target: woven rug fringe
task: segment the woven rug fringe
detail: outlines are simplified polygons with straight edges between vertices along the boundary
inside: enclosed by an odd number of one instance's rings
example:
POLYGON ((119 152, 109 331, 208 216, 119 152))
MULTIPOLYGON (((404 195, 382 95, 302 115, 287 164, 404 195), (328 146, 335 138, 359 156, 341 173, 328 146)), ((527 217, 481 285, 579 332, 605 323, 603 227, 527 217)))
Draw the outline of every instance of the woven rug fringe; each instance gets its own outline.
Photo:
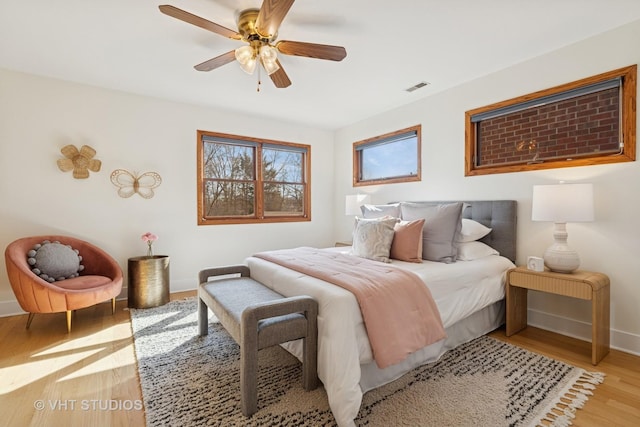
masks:
POLYGON ((536 427, 567 427, 572 425, 572 421, 575 417, 575 413, 576 409, 582 408, 588 399, 588 397, 593 395, 592 390, 595 390, 596 386, 604 381, 605 374, 601 372, 592 372, 582 371, 580 376, 567 386, 553 406, 548 408, 545 416, 537 422, 536 427), (543 424, 542 421, 548 422, 550 424, 543 424))

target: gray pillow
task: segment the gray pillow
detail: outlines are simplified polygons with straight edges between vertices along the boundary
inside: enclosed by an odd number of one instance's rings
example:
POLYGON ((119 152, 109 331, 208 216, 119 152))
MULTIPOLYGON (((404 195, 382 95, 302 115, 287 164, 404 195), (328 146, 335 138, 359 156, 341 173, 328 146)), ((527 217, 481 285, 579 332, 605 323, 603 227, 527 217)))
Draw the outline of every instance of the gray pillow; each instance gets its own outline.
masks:
POLYGON ((57 241, 52 242, 45 240, 40 244, 36 244, 27 254, 27 262, 32 267, 32 272, 44 280, 51 282, 63 280, 70 278, 77 277, 84 268, 81 264, 82 258, 79 254, 79 251, 74 249, 69 245, 64 245, 57 241))
POLYGON ((459 235, 461 228, 461 220, 463 203, 459 202, 436 205, 429 205, 418 203, 404 202, 400 204, 402 219, 409 221, 420 219, 425 219, 425 224, 423 230, 423 259, 440 262, 451 263, 456 261, 457 257, 457 246, 456 241, 459 235))
POLYGON ((356 222, 353 234, 353 239, 352 254, 361 257, 383 262, 390 262, 390 250, 394 235, 394 226, 397 222, 397 218, 389 218, 369 219, 356 218, 356 222))
POLYGON ((364 218, 369 219, 377 218, 381 218, 386 216, 390 216, 396 218, 400 218, 400 206, 399 202, 394 204, 376 205, 372 205, 366 204, 361 206, 361 210, 364 218))

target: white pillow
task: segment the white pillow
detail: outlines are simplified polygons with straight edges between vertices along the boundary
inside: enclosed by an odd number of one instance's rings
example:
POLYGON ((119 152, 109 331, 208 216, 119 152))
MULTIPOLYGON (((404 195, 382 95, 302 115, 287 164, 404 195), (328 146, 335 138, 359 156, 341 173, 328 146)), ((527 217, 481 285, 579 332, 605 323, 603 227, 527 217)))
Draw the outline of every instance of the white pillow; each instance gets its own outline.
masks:
POLYGON ((492 255, 499 255, 499 252, 487 245, 481 242, 475 241, 469 242, 458 243, 458 254, 457 259, 463 261, 470 261, 492 255))
POLYGON ((471 219, 463 218, 462 221, 462 225, 460 234, 456 242, 472 242, 481 239, 492 231, 492 229, 487 227, 480 223, 471 219))
POLYGON ((365 204, 360 207, 362 212, 363 218, 370 219, 381 218, 386 216, 390 216, 396 218, 400 218, 400 206, 399 202, 394 204, 376 205, 365 204))

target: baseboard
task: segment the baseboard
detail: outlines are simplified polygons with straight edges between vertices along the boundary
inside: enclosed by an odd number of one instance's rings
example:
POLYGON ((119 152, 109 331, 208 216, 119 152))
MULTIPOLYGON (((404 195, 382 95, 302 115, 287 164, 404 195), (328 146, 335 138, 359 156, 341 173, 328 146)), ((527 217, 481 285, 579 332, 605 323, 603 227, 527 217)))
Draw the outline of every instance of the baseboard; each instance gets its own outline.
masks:
POLYGON ((173 280, 170 285, 171 293, 187 291, 193 291, 197 290, 197 280, 182 279, 184 280, 173 280))
MULTIPOLYGON (((528 324, 540 328, 586 341, 591 341, 591 324, 589 323, 536 310, 528 309, 528 324)), ((610 340, 612 348, 640 356, 640 335, 630 333, 613 329, 610 332, 611 335, 610 340)), ((4 317, 23 314, 27 314, 20 307, 17 301, 15 300, 0 301, 0 317, 4 317)), ((170 287, 172 292, 179 292, 196 290, 192 280, 178 280, 171 283, 170 287)), ((126 299, 127 289, 125 286, 117 300, 126 299)))
POLYGON ((15 300, 0 301, 0 317, 4 317, 16 315, 27 314, 20 307, 19 303, 15 300))
MULTIPOLYGON (((528 324, 543 329, 582 340, 591 342, 591 323, 580 321, 578 320, 536 310, 528 309, 528 324)), ((640 356, 640 335, 634 334, 627 332, 611 329, 610 332, 610 344, 611 348, 640 356)))
MULTIPOLYGON (((20 306, 17 300, 10 300, 8 301, 0 301, 0 318, 4 317, 27 314, 27 312, 23 311, 20 306)), ((123 292, 115 299, 119 301, 122 300, 126 300, 127 293, 125 288, 123 288, 123 292)))
MULTIPOLYGON (((0 317, 5 317, 17 315, 28 314, 22 310, 16 299, 11 299, 9 300, 0 301, 0 317)), ((172 293, 176 292, 191 291, 197 290, 194 284, 194 280, 175 280, 170 283, 170 292, 172 293)), ((127 298, 128 290, 126 286, 123 286, 122 291, 116 299, 119 300, 126 300, 127 298)))

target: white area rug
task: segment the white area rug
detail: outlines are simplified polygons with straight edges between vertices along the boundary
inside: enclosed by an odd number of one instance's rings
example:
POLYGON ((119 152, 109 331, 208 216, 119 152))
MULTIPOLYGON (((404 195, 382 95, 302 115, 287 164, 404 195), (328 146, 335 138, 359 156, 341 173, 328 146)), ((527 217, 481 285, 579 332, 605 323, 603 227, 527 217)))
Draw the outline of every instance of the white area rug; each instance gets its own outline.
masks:
MULTIPOLYGON (((135 347, 148 426, 335 426, 323 387, 307 393, 302 386, 300 365, 297 359, 278 346, 263 350, 259 352, 258 412, 248 419, 241 414, 239 395, 239 347, 210 314, 209 336, 199 338, 197 328, 197 300, 193 298, 150 309, 131 309, 131 316, 135 347)), ((576 409, 580 408, 603 378, 602 374, 589 372, 488 337, 482 337, 448 352, 438 362, 417 368, 395 381, 365 394, 356 424, 371 426, 487 426, 570 425, 576 409)))

